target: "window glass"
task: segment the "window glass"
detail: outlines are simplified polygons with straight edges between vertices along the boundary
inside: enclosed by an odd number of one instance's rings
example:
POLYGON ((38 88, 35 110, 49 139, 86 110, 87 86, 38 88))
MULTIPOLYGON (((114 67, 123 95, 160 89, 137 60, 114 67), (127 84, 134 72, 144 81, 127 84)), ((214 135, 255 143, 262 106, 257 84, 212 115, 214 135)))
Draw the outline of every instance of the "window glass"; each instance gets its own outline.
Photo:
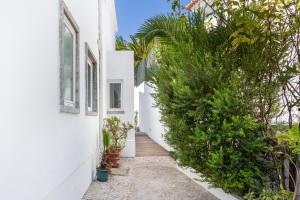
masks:
POLYGON ((120 109, 121 107, 121 83, 110 83, 110 108, 116 109, 120 109))
POLYGON ((97 63, 95 57, 91 51, 87 43, 85 44, 86 50, 86 63, 85 67, 86 83, 86 114, 94 116, 99 113, 98 112, 98 97, 97 72, 97 63))
POLYGON ((93 83, 92 78, 92 67, 89 63, 88 66, 88 71, 87 80, 88 78, 87 83, 87 88, 88 86, 87 90, 89 91, 87 91, 88 95, 88 108, 91 108, 92 106, 92 87, 93 83))
POLYGON ((64 39, 63 43, 64 45, 63 50, 64 68, 63 66, 64 82, 64 98, 65 100, 74 101, 74 47, 75 49, 74 44, 75 39, 73 34, 69 28, 65 23, 64 26, 64 32, 63 39, 64 39))

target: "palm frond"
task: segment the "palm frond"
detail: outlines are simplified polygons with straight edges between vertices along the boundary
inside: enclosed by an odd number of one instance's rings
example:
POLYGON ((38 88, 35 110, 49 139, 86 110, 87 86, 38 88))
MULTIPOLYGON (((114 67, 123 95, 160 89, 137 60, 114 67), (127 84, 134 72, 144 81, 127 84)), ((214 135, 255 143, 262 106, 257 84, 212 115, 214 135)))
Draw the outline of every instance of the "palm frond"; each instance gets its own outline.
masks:
POLYGON ((183 31, 184 31, 184 26, 176 16, 172 15, 159 15, 146 20, 145 22, 138 30, 137 34, 135 35, 139 38, 144 38, 146 44, 148 44, 152 42, 156 39, 163 43, 176 43, 176 36, 183 31))
POLYGON ((129 50, 128 45, 126 40, 124 40, 122 36, 116 36, 116 50, 129 50))
POLYGON ((143 60, 147 59, 148 56, 152 48, 152 45, 150 43, 148 44, 147 45, 144 39, 139 39, 136 37, 132 35, 130 37, 131 41, 128 44, 129 49, 133 51, 135 56, 135 66, 139 66, 139 65, 143 60))

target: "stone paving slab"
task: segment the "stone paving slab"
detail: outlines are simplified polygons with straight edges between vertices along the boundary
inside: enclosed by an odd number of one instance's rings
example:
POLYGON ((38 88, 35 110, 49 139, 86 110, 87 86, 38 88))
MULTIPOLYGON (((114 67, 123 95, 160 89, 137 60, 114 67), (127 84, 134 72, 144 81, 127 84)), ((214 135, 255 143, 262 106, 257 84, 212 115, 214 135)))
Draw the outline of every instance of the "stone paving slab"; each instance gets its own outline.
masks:
POLYGON ((120 167, 118 168, 113 168, 110 170, 110 174, 114 176, 114 175, 117 176, 128 176, 129 174, 130 168, 128 167, 120 167))
POLYGON ((175 161, 171 158, 166 156, 160 157, 137 157, 133 159, 121 159, 121 170, 129 168, 128 175, 117 176, 119 175, 110 175, 109 181, 105 183, 97 182, 98 181, 93 182, 82 200, 219 200, 177 169, 175 161))

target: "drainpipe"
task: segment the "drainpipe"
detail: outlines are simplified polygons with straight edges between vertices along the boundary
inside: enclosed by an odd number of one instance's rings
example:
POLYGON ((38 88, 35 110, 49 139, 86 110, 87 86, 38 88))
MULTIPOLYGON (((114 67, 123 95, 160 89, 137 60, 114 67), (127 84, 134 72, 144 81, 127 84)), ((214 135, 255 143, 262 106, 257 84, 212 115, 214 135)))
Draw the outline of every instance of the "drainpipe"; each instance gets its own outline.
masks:
POLYGON ((99 55, 98 60, 98 69, 99 79, 98 77, 99 85, 98 83, 99 91, 98 105, 99 123, 99 133, 97 134, 97 138, 95 138, 96 142, 96 158, 95 160, 96 162, 93 167, 94 167, 93 178, 94 182, 97 178, 96 171, 96 166, 97 168, 100 163, 101 159, 100 157, 102 149, 102 142, 101 137, 102 139, 102 135, 101 128, 102 130, 103 108, 102 103, 103 103, 102 99, 103 95, 102 84, 103 77, 102 79, 103 68, 102 64, 103 60, 102 55, 103 55, 102 42, 102 7, 103 5, 102 0, 98 0, 98 42, 97 40, 98 46, 98 51, 99 55))

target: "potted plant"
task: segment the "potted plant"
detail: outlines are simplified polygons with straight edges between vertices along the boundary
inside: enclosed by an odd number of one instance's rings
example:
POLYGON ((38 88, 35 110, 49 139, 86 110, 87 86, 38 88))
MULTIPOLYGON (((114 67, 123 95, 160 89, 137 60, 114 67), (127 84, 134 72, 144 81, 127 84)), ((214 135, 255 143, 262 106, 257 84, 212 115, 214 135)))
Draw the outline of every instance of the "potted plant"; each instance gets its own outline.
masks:
POLYGON ((107 161, 107 157, 105 153, 102 155, 102 159, 100 165, 97 169, 97 180, 101 182, 105 182, 108 181, 108 175, 109 169, 107 161))
POLYGON ((129 131, 134 128, 133 125, 128 122, 126 123, 121 123, 121 121, 118 117, 114 116, 113 116, 109 118, 106 118, 104 122, 104 126, 108 131, 110 135, 111 141, 111 143, 108 152, 108 162, 112 163, 112 167, 118 167, 119 165, 120 154, 121 150, 125 147, 125 144, 127 137, 129 131))
POLYGON ((108 153, 107 153, 109 148, 110 142, 110 136, 109 132, 105 129, 102 130, 103 140, 103 144, 104 150, 102 154, 102 157, 100 165, 97 169, 97 180, 101 181, 102 182, 106 182, 108 180, 108 176, 109 168, 111 167, 109 162, 108 161, 108 153))

